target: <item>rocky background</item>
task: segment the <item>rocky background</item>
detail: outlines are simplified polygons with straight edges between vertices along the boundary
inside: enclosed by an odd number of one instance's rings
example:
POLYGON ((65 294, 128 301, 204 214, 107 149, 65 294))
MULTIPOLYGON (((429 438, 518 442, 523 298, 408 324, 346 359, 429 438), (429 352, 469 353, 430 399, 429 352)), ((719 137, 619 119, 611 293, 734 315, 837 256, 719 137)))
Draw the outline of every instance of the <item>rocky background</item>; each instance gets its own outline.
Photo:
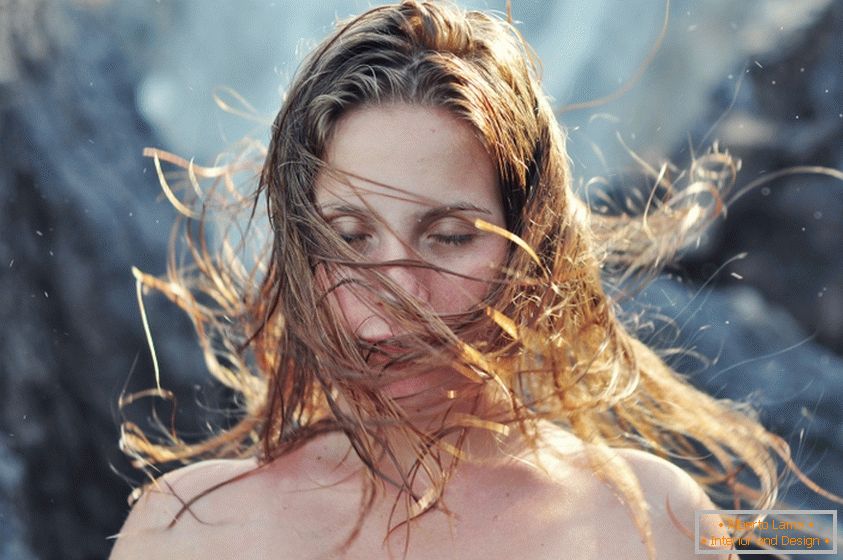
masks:
MULTIPOLYGON (((265 123, 280 103, 280 92, 307 46, 327 31, 332 20, 364 9, 364 1, 316 3, 304 10, 295 2, 206 3, 198 0, 119 2, 101 0, 0 0, 0 559, 104 559, 127 512, 126 496, 139 479, 117 449, 119 414, 115 406, 120 390, 152 386, 152 370, 136 304, 131 265, 153 273, 162 273, 172 211, 161 198, 151 163, 140 156, 143 146, 157 146, 206 162, 246 131, 266 139, 265 123), (211 93, 218 84, 233 87, 256 107, 253 122, 215 110, 211 93)), ((656 343, 685 347, 709 358, 707 363, 687 357, 674 364, 712 394, 756 403, 766 424, 791 441, 798 464, 823 487, 843 495, 843 211, 843 182, 818 175, 797 175, 770 182, 738 199, 701 244, 627 307, 672 317, 672 322, 640 334, 656 343)), ((582 177, 617 174, 632 165, 615 134, 642 156, 687 163, 689 152, 718 139, 744 162, 738 188, 763 174, 799 164, 843 169, 843 1, 826 0, 673 1, 665 44, 629 94, 597 108, 560 114, 569 131, 574 171, 582 177)), ((546 88, 560 106, 604 96, 634 74, 661 27, 663 5, 651 2, 513 0, 514 16, 543 61, 546 88)), ((187 434, 203 430, 198 403, 212 401, 188 322, 161 301, 146 299, 165 383, 179 395, 179 427, 187 434)), ((794 507, 833 508, 796 483, 785 495, 794 507)), ((503 11, 504 2, 490 2, 474 5, 503 11)))

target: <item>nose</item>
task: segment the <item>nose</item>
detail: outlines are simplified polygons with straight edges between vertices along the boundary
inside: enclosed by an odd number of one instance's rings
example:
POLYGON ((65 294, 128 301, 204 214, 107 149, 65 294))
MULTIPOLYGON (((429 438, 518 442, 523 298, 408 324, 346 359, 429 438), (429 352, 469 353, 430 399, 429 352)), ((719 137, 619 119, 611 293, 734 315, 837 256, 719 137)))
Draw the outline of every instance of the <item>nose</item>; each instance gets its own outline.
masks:
POLYGON ((421 274, 426 269, 414 266, 389 264, 385 263, 381 271, 399 286, 406 291, 413 297, 425 303, 429 303, 430 294, 421 274))
POLYGON ((422 266, 416 266, 412 264, 403 264, 409 261, 420 263, 418 254, 409 243, 391 235, 385 242, 376 256, 381 265, 378 269, 413 297, 429 304, 429 291, 424 280, 424 273, 427 269, 422 266))

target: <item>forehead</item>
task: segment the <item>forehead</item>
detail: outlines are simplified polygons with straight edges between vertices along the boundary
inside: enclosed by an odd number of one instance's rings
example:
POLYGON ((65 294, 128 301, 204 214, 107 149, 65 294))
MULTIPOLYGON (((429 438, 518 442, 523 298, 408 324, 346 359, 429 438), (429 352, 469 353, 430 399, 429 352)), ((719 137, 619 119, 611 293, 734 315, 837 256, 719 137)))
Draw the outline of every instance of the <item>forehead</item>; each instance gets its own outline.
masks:
POLYGON ((326 148, 324 156, 329 172, 321 174, 316 186, 316 199, 321 204, 338 199, 350 202, 362 196, 375 199, 414 201, 421 204, 442 204, 454 199, 497 207, 501 204, 496 169, 494 164, 470 125, 443 109, 398 104, 355 109, 340 119, 326 148))

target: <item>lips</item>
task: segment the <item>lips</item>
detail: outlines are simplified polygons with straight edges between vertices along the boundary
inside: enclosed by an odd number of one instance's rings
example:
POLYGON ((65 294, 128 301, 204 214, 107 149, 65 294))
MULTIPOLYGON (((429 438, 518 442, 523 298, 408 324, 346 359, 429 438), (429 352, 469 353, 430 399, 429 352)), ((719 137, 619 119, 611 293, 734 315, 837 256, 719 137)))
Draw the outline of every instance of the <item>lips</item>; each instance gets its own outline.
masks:
POLYGON ((373 351, 389 355, 399 355, 407 352, 406 348, 398 345, 392 344, 377 344, 373 345, 373 351))
POLYGON ((403 353, 407 352, 407 348, 396 341, 396 337, 390 333, 390 334, 382 336, 360 338, 361 343, 366 349, 370 350, 374 353, 379 353, 391 355, 403 353))

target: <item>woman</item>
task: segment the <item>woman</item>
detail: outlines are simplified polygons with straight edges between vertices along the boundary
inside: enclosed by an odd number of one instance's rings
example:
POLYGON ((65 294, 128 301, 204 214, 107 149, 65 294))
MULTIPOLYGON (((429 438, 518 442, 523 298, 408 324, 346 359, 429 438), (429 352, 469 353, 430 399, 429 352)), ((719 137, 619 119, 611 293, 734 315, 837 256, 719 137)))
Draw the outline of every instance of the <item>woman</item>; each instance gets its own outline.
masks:
MULTIPOLYGON (((729 488, 734 498, 763 509, 776 501, 777 477, 773 452, 790 464, 788 447, 736 407, 696 391, 626 331, 602 285, 601 272, 615 274, 615 287, 671 256, 721 210, 689 192, 707 192, 714 203, 732 167, 722 154, 710 155, 718 170, 699 162, 692 171, 695 188, 657 203, 644 222, 626 217, 592 215, 572 193, 563 136, 540 87, 529 50, 509 23, 445 4, 408 1, 371 10, 343 24, 304 63, 273 126, 256 196, 266 196, 271 249, 252 269, 241 265, 229 243, 215 259, 200 242, 190 246, 197 266, 191 275, 172 268, 166 281, 138 274, 140 282, 164 292, 192 316, 212 374, 238 393, 243 413, 233 427, 193 446, 175 438, 154 444, 132 425, 124 426, 122 446, 141 465, 206 459, 170 473, 151 483, 132 509, 111 558, 693 558, 695 510, 715 508, 703 489, 729 488), (752 474, 755 487, 734 483, 740 471, 752 474), (681 457, 683 469, 663 457, 681 457)), ((204 224, 208 203, 198 212, 176 199, 160 171, 160 160, 182 161, 152 149, 165 192, 194 223, 204 224)), ((702 516, 701 546, 730 535, 715 516, 702 516)), ((227 187, 236 165, 210 170, 184 164, 198 191, 197 175, 222 176, 227 187)), ((261 235, 254 205, 243 241, 261 235)), ((243 260, 254 252, 250 245, 241 245, 243 260)))

